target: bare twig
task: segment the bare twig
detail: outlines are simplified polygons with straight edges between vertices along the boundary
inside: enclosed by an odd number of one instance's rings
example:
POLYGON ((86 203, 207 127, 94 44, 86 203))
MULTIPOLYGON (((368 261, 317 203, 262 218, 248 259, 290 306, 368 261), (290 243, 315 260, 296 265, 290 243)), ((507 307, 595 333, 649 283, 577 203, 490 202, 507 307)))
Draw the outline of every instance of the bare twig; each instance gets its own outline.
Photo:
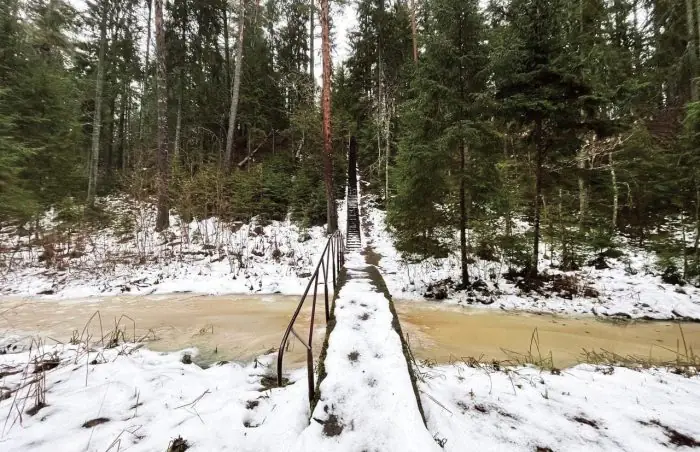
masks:
POLYGON ((182 405, 175 408, 176 409, 184 408, 189 407, 193 407, 207 394, 211 392, 207 389, 199 396, 191 402, 187 404, 182 405))

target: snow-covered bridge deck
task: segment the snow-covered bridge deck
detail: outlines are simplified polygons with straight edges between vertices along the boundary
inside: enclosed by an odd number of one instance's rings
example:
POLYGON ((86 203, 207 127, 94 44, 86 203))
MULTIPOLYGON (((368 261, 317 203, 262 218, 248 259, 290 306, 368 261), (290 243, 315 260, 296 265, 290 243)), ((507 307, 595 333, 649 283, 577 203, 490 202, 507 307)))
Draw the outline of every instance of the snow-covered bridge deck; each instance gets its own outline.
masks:
POLYGON ((351 452, 374 451, 425 451, 440 450, 425 426, 400 334, 400 327, 376 267, 367 265, 359 252, 348 254, 346 263, 347 279, 334 304, 333 315, 335 323, 329 337, 324 366, 325 376, 319 384, 320 394, 312 414, 310 424, 301 435, 292 449, 298 451, 346 451, 351 452))

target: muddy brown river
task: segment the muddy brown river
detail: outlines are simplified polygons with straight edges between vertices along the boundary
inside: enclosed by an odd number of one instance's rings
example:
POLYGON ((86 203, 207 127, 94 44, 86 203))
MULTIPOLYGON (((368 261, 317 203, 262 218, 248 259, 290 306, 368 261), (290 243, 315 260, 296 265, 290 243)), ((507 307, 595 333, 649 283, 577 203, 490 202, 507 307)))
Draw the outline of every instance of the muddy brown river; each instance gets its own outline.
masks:
MULTIPOLYGON (((76 330, 79 336, 92 315, 99 311, 104 334, 114 328, 115 319, 127 315, 122 321, 129 339, 135 333, 137 338, 148 336, 151 350, 170 351, 193 346, 200 350, 199 361, 205 363, 222 360, 249 360, 278 346, 283 332, 300 297, 272 296, 204 296, 185 294, 171 296, 113 297, 99 299, 47 301, 12 299, 0 299, 0 331, 16 334, 38 334, 60 341, 68 341, 76 330)), ((602 321, 592 317, 566 317, 469 309, 436 303, 395 301, 402 326, 417 359, 426 359, 442 363, 469 357, 504 360, 521 357, 530 351, 536 356, 547 356, 551 353, 556 367, 566 367, 583 360, 582 350, 606 350, 623 356, 632 355, 657 361, 674 361, 683 328, 687 346, 700 351, 700 324, 664 322, 618 322, 602 321), (531 342, 535 330, 539 341, 539 352, 531 342)), ((287 368, 299 367, 305 358, 305 348, 297 341, 287 355, 287 368)), ((319 352, 325 327, 322 300, 317 308, 314 350, 319 352)), ((298 332, 307 336, 310 311, 310 301, 299 318, 298 332)), ((100 337, 100 322, 96 316, 89 324, 86 331, 94 338, 100 337)))

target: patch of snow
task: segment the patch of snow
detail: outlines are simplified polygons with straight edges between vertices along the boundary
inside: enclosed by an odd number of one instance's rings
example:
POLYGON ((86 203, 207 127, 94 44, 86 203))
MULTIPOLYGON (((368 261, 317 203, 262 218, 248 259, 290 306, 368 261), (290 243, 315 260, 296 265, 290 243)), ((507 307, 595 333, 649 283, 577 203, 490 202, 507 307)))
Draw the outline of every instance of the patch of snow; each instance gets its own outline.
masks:
POLYGON ((227 363, 203 369, 194 364, 182 364, 182 355, 186 352, 194 355, 197 350, 187 350, 176 353, 157 353, 133 344, 123 344, 111 349, 98 349, 88 355, 83 348, 75 346, 47 346, 20 353, 0 355, 0 371, 8 374, 0 379, 3 393, 12 392, 6 400, 0 395, 0 421, 3 425, 0 437, 0 449, 6 452, 35 451, 79 451, 98 452, 123 450, 142 451, 166 450, 170 442, 179 436, 186 440, 193 451, 283 451, 307 425, 308 409, 305 370, 295 371, 289 376, 292 382, 289 386, 263 391, 260 378, 268 372, 273 356, 265 356, 250 364, 227 363), (34 406, 36 385, 29 383, 41 374, 32 373, 36 366, 29 364, 36 359, 55 359, 61 365, 45 373, 45 406, 32 416, 26 412, 34 406))
POLYGON ((462 451, 468 448, 481 451, 611 451, 660 451, 678 448, 682 440, 672 432, 676 432, 700 442, 700 425, 697 421, 700 414, 700 378, 686 378, 663 369, 635 370, 618 367, 599 368, 591 365, 578 365, 557 375, 530 367, 506 368, 497 371, 488 366, 456 365, 422 369, 425 378, 419 385, 430 431, 444 446, 444 451, 462 451))
MULTIPOLYGON (((82 298, 100 295, 133 294, 161 294, 179 292, 192 292, 208 294, 249 293, 297 295, 303 292, 313 268, 313 264, 326 242, 325 229, 321 227, 300 228, 290 221, 274 221, 263 226, 254 221, 247 223, 222 221, 214 217, 186 222, 177 215, 171 215, 169 230, 154 233, 156 212, 154 205, 132 202, 123 198, 108 198, 103 201, 107 211, 114 213, 117 219, 110 227, 95 231, 63 231, 54 211, 49 211, 39 222, 41 232, 20 236, 13 228, 5 228, 0 234, 0 296, 40 296, 50 298, 82 298)), ((343 212, 344 202, 338 211, 343 212)))
MULTIPOLYGON (((665 451, 700 442, 700 425, 697 421, 700 402, 700 377, 684 378, 667 369, 631 369, 620 367, 579 365, 556 374, 532 367, 496 367, 491 365, 467 364, 419 368, 419 386, 428 429, 422 425, 396 336, 390 325, 390 315, 365 296, 352 305, 353 293, 347 292, 344 307, 339 313, 350 328, 331 339, 332 355, 327 362, 329 374, 321 386, 323 397, 310 422, 305 370, 292 371, 288 387, 263 390, 261 377, 269 375, 274 356, 266 355, 251 363, 223 363, 206 369, 182 362, 184 354, 197 355, 193 349, 172 353, 157 353, 130 342, 111 348, 92 348, 88 355, 84 347, 73 345, 38 345, 19 353, 0 354, 0 448, 3 452, 46 451, 142 451, 165 450, 170 442, 181 436, 193 451, 391 451, 439 451, 438 442, 447 452, 471 449, 489 451, 665 451), (327 421, 330 413, 354 421, 337 436, 327 436, 318 420, 327 421), (365 323, 373 328, 351 333, 356 318, 369 310, 372 316, 365 323), (32 414, 40 381, 45 381, 45 406, 32 414), (359 351, 358 360, 351 362, 345 353, 359 351), (37 365, 57 364, 36 374, 37 365), (335 404, 328 412, 322 407, 332 399, 335 404), (381 360, 371 353, 383 353, 381 360)), ((355 287, 354 294, 366 293, 364 287, 355 287)))

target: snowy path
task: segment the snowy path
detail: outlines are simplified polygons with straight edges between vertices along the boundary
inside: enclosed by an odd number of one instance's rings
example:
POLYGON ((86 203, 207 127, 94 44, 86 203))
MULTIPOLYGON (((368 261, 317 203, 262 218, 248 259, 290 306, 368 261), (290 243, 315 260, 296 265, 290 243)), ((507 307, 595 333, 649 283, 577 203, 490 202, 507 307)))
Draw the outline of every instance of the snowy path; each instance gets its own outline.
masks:
POLYGON ((387 298, 374 287, 368 267, 358 252, 348 255, 346 264, 348 279, 335 303, 335 327, 330 335, 325 365, 327 375, 320 385, 320 399, 313 413, 310 425, 305 429, 291 450, 297 451, 406 451, 426 452, 440 450, 423 423, 410 378, 400 339, 392 324, 394 319, 387 298))

